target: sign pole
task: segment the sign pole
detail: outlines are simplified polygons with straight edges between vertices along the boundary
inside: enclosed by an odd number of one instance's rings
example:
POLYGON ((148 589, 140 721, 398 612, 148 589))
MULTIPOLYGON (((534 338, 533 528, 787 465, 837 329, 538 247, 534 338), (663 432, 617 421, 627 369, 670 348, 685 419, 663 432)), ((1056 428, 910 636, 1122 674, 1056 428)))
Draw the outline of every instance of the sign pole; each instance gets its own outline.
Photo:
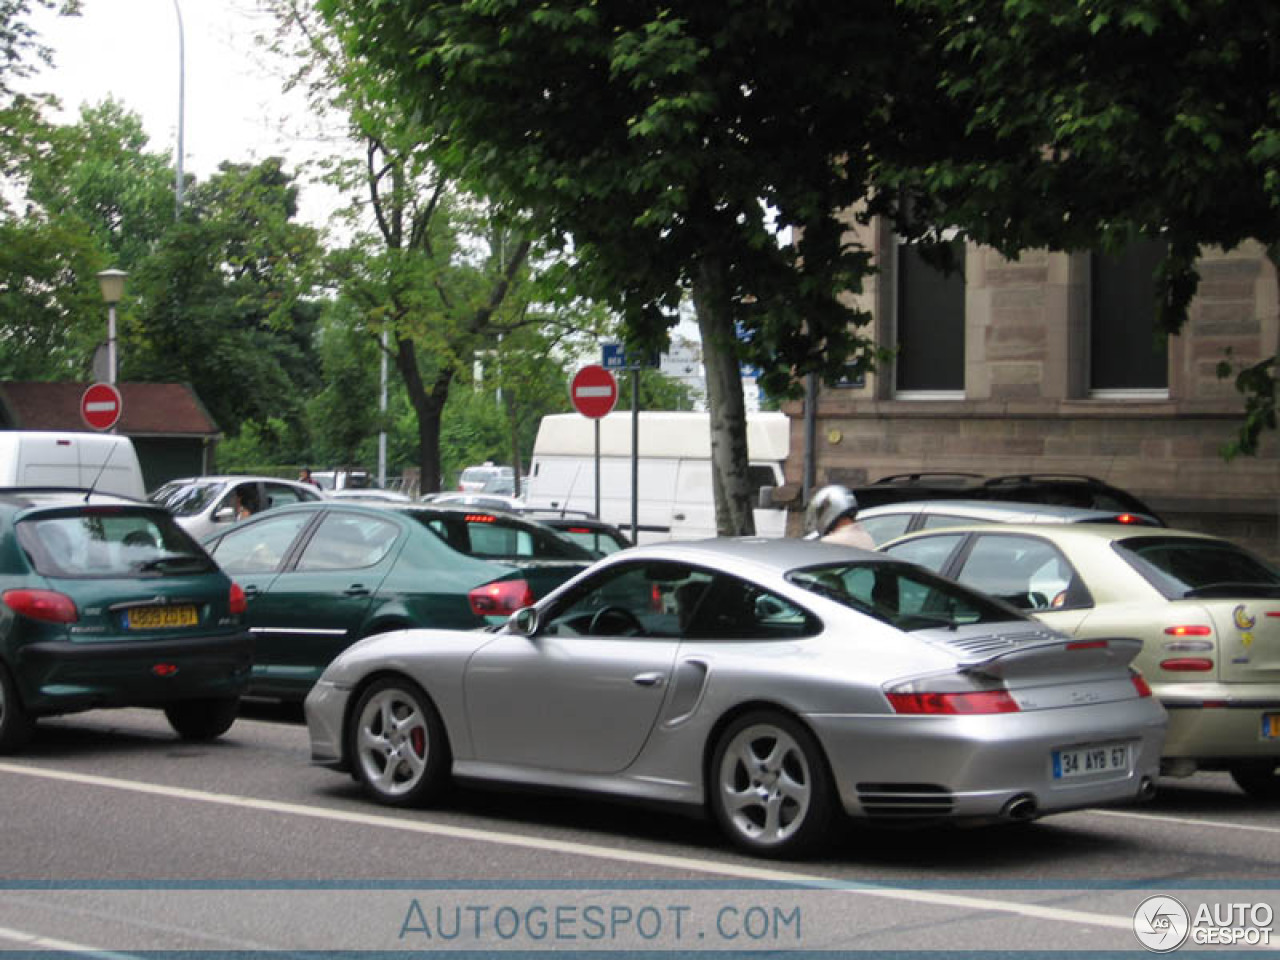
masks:
POLYGON ((632 453, 631 476, 631 524, 632 540, 634 544, 639 544, 638 511, 638 466, 639 462, 638 453, 639 431, 639 368, 633 368, 631 377, 632 397, 632 453))
POLYGON ((594 511, 597 519, 601 518, 601 458, 600 435, 600 418, 595 418, 593 422, 594 426, 594 511))

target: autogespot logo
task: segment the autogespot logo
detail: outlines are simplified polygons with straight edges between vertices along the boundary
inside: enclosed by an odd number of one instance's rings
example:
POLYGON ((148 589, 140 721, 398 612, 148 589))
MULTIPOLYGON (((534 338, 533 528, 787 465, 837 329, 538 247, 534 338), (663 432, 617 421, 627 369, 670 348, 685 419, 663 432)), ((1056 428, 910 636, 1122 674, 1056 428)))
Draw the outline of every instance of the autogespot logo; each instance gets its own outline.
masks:
POLYGON ((1186 941, 1190 927, 1190 917, 1185 907, 1177 900, 1169 896, 1157 895, 1148 898, 1141 903, 1135 912, 1133 926, 1135 934, 1142 945, 1151 952, 1164 953, 1175 950, 1186 941))

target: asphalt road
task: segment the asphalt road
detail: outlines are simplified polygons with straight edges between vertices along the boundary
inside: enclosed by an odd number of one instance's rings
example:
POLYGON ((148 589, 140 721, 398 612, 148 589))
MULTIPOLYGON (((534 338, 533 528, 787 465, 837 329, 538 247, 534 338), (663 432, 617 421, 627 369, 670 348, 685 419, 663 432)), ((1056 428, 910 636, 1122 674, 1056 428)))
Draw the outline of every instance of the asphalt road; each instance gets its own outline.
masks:
POLYGON ((5 830, 0 848, 0 951, 54 946, 77 953, 201 950, 726 950, 1141 950, 1132 925, 1146 897, 1172 895, 1194 914, 1200 906, 1263 905, 1280 914, 1280 818, 1216 773, 1161 782, 1159 797, 1147 805, 1058 815, 1029 825, 920 829, 852 827, 815 860, 778 863, 740 856, 702 819, 598 800, 459 788, 442 809, 400 811, 374 805, 345 777, 309 764, 307 734, 297 711, 252 707, 222 740, 197 746, 176 741, 160 714, 141 710, 95 712, 43 721, 32 744, 18 756, 0 758, 0 802, 5 830))

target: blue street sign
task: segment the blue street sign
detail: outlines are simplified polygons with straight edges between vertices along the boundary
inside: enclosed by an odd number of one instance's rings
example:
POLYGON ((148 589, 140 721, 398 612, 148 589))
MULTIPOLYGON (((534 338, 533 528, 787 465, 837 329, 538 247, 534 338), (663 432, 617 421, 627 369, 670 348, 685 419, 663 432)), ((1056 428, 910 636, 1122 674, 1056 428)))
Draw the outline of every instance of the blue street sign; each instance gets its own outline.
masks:
POLYGON ((656 351, 649 353, 627 354, 623 344, 617 343, 603 343, 602 348, 602 360, 601 365, 607 370, 632 370, 644 368, 657 368, 660 364, 660 354, 656 351))

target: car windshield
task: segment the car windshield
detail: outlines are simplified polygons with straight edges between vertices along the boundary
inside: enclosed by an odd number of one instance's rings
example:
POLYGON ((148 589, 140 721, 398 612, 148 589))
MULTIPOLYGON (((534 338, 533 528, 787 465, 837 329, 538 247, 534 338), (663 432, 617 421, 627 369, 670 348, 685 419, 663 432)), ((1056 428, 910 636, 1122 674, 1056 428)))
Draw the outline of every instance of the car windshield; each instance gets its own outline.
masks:
POLYGON ((1246 551, 1226 541, 1171 537, 1143 537, 1124 540, 1114 544, 1117 552, 1162 593, 1171 599, 1198 597, 1280 597, 1280 572, 1246 551))
POLYGON ((80 512, 22 520, 16 526, 18 539, 37 572, 47 577, 83 579, 127 577, 155 577, 209 572, 217 568, 205 552, 166 515, 156 512, 144 512, 105 507, 87 509, 80 512))
POLYGON ((1021 620, 1027 618, 1011 607, 912 565, 899 563, 860 562, 822 565, 793 571, 787 576, 791 582, 905 631, 942 627, 953 629, 960 626, 1021 620))
POLYGON ((198 515, 220 496, 226 485, 223 481, 194 480, 190 481, 173 481, 162 486, 152 493, 148 499, 169 509, 175 516, 186 517, 198 515))

